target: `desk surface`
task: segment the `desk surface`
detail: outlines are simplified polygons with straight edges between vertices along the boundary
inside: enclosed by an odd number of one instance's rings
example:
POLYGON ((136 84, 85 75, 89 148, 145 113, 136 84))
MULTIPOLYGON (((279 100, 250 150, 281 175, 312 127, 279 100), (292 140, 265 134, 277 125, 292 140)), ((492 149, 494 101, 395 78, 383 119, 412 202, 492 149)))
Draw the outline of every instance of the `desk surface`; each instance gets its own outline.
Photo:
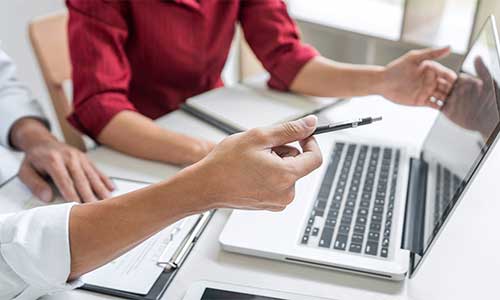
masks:
MULTIPOLYGON (((496 251, 500 244, 496 229, 500 223, 495 213, 500 207, 500 202, 486 196, 483 191, 488 190, 488 195, 500 195, 500 187, 492 174, 497 174, 500 167, 500 150, 494 150, 487 163, 472 185, 418 274, 413 279, 400 282, 394 282, 269 260, 225 252, 220 249, 218 237, 229 215, 230 210, 219 210, 214 217, 167 291, 163 299, 181 299, 192 283, 201 280, 219 281, 307 294, 336 299, 469 299, 473 298, 490 299, 496 293, 494 273, 500 266, 496 251), (470 226, 465 226, 472 215, 476 221, 470 226), (480 246, 480 255, 474 255, 477 246, 480 246), (475 233, 483 231, 480 235, 475 233)), ((367 115, 383 115, 385 120, 378 125, 355 129, 352 134, 378 139, 390 139, 418 146, 425 137, 436 113, 424 108, 410 108, 391 104, 377 97, 368 97, 354 100, 325 112, 321 119, 338 120, 367 115)), ((100 148, 89 154, 108 175, 152 181, 165 179, 177 172, 178 168, 127 157, 104 148, 100 148)), ((181 132, 197 134, 217 141, 224 137, 222 133, 180 112, 175 112, 159 120, 159 124, 181 132)), ((44 298, 48 300, 76 299, 91 300, 116 298, 80 291, 74 291, 44 298)))

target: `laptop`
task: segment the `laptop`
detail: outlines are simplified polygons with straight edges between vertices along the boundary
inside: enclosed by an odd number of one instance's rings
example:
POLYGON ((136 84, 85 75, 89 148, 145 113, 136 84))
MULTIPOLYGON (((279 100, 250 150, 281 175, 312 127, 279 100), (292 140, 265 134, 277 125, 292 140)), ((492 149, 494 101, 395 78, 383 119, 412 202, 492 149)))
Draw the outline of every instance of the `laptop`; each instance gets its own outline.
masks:
POLYGON ((442 231, 445 224, 493 147, 500 129, 498 83, 500 79, 499 45, 494 16, 491 16, 483 27, 477 39, 471 46, 459 70, 459 77, 449 97, 435 119, 421 147, 415 152, 407 145, 401 145, 390 142, 371 142, 334 134, 318 140, 322 149, 324 158, 323 167, 297 183, 295 201, 281 213, 234 211, 225 226, 219 240, 224 250, 295 263, 344 271, 393 280, 400 280, 415 273, 442 231))

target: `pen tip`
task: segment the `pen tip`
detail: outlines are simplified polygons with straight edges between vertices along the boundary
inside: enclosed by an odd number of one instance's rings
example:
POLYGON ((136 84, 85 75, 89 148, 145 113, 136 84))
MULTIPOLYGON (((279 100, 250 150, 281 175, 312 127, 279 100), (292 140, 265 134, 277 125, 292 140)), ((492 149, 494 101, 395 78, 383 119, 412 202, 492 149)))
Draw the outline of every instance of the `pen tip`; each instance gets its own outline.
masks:
POLYGON ((374 122, 379 121, 383 120, 382 119, 381 115, 380 117, 376 117, 371 120, 374 122))

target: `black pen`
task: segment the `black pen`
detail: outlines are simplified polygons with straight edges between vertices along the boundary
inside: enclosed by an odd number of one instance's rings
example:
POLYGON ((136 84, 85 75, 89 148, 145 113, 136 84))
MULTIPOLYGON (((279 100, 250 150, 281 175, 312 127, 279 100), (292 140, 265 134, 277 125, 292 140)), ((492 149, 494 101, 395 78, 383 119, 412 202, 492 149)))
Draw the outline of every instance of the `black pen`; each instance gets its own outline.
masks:
POLYGON ((352 128, 356 128, 356 127, 370 124, 374 122, 381 121, 383 117, 377 117, 375 118, 370 117, 366 118, 361 118, 354 121, 348 121, 333 123, 326 125, 322 126, 318 126, 312 135, 315 135, 329 132, 352 128))

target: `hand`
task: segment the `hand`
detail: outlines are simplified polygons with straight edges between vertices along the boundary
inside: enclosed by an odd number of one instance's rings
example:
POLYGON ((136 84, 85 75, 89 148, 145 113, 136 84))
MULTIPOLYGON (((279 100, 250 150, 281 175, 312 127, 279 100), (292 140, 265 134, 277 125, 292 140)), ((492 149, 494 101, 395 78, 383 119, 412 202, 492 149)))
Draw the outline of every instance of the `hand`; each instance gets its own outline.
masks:
POLYGON ((499 90, 497 82, 492 78, 491 74, 481 58, 477 57, 474 62, 474 65, 478 78, 464 73, 460 74, 453 91, 449 97, 442 111, 452 122, 466 129, 477 131, 481 133, 485 139, 493 132, 499 118, 496 95, 499 90))
POLYGON ((434 61, 450 54, 450 48, 448 48, 436 49, 413 50, 392 62, 385 68, 384 75, 384 83, 382 89, 382 95, 386 98, 403 105, 428 106, 435 108, 440 108, 448 96, 458 75, 451 70, 434 61))
POLYGON ((19 177, 38 198, 49 203, 54 197, 52 190, 48 182, 49 177, 52 180, 64 199, 68 201, 83 202, 90 202, 102 199, 108 198, 114 186, 110 179, 97 170, 95 166, 88 159, 85 154, 74 148, 57 141, 42 123, 35 119, 29 118, 24 118, 17 121, 12 127, 10 135, 12 145, 24 151, 25 155, 19 173, 19 177))
POLYGON ((294 198, 295 194, 294 186, 296 181, 320 166, 322 162, 321 152, 314 138, 310 136, 316 127, 317 119, 314 115, 303 119, 268 128, 253 129, 247 132, 233 135, 224 140, 204 159, 192 167, 199 178, 196 182, 205 182, 205 195, 201 198, 208 199, 212 203, 212 207, 225 207, 243 209, 263 209, 275 211, 283 210, 294 198), (299 141, 302 151, 286 144, 299 141))
POLYGON ((65 200, 79 202, 92 202, 110 197, 110 192, 115 188, 110 179, 101 173, 88 159, 85 154, 76 149, 57 141, 53 141, 38 145, 26 152, 26 155, 19 172, 19 177, 37 197, 46 202, 50 202, 54 196, 50 186, 47 182, 45 178, 50 177, 65 200))

